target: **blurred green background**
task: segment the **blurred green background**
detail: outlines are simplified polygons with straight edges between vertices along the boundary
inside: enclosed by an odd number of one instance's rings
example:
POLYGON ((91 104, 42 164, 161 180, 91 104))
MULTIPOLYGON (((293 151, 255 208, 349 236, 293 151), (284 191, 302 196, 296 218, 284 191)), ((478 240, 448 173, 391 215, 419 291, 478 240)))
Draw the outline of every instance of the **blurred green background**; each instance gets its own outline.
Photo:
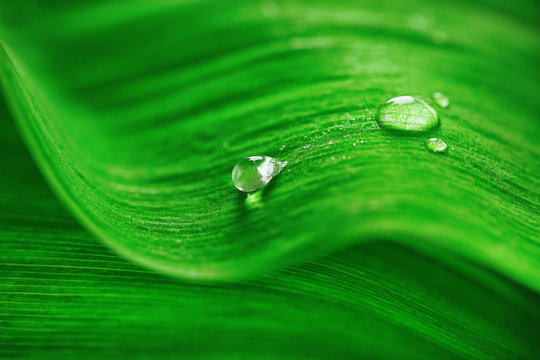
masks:
POLYGON ((197 358, 536 359, 540 354, 540 256, 538 216, 540 113, 540 4, 534 1, 459 1, 445 2, 413 1, 156 1, 0 1, 0 70, 5 100, 0 110, 3 163, 0 199, 0 356, 11 358, 197 358), (426 134, 399 135, 377 127, 374 115, 377 107, 393 96, 412 94, 428 98, 439 90, 450 97, 450 108, 436 107, 442 127, 426 134), (290 165, 251 201, 231 185, 230 172, 236 161, 251 155, 270 155, 290 165), (424 139, 437 136, 452 146, 449 153, 439 157, 424 150, 424 139))

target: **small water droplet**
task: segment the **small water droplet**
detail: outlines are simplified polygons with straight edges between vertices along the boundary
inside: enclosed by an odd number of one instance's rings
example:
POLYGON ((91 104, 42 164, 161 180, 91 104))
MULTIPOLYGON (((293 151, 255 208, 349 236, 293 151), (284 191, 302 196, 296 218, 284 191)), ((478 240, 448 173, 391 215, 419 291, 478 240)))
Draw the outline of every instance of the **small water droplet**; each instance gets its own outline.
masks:
POLYGON ((280 148, 280 150, 284 150, 286 147, 286 145, 282 145, 280 148))
POLYGON ((356 141, 355 143, 354 141, 353 146, 356 147, 357 145, 356 141))
POLYGON ((359 142, 363 144, 365 142, 362 140, 359 142))
POLYGON ((307 145, 306 145, 302 148, 308 148, 312 145, 309 144, 307 145))
POLYGON ((335 160, 335 157, 333 156, 332 155, 331 160, 335 160))
POLYGON ((328 142, 328 146, 329 145, 333 144, 334 140, 332 139, 328 142))
POLYGON ((425 146, 428 151, 435 153, 444 153, 448 150, 448 146, 447 145, 443 140, 436 138, 430 138, 425 141, 425 146))
POLYGON ((254 191, 265 185, 287 165, 287 162, 281 162, 271 157, 265 156, 252 156, 238 162, 232 171, 232 180, 235 187, 241 191, 248 192, 254 191))
POLYGON ((443 108, 447 108, 449 106, 450 102, 448 97, 440 92, 435 92, 432 96, 434 100, 437 104, 438 105, 443 108))
POLYGON ((399 96, 389 100, 378 109, 376 115, 376 121, 381 127, 394 130, 417 131, 429 131, 439 126, 439 119, 435 110, 422 100, 412 96, 399 96))

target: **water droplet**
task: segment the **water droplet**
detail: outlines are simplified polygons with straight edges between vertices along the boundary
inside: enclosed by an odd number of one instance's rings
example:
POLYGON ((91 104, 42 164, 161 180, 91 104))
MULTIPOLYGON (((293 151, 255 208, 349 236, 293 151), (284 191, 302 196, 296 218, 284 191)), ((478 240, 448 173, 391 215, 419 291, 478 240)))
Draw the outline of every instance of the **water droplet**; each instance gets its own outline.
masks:
POLYGON ((355 143, 354 141, 353 146, 356 147, 357 145, 356 141, 355 143))
POLYGON ((439 106, 443 108, 447 108, 448 107, 450 103, 449 98, 445 95, 439 92, 435 92, 432 96, 434 100, 439 106))
POLYGON ((333 156, 332 155, 331 160, 335 160, 335 157, 333 156))
POLYGON ((389 100, 378 109, 376 115, 376 121, 381 127, 394 130, 417 131, 429 131, 439 126, 439 119, 435 110, 422 100, 412 96, 400 96, 389 100))
POLYGON ((428 151, 435 153, 444 153, 448 150, 448 146, 447 145, 443 140, 436 138, 430 138, 425 141, 425 146, 428 151))
POLYGON ((363 144, 365 142, 362 140, 359 142, 363 144))
POLYGON ((308 144, 303 147, 304 148, 308 148, 312 145, 308 144))
POLYGON ((251 192, 256 190, 265 185, 287 165, 287 162, 281 162, 271 157, 265 156, 252 156, 238 162, 232 171, 232 180, 235 187, 240 190, 246 192, 251 192))

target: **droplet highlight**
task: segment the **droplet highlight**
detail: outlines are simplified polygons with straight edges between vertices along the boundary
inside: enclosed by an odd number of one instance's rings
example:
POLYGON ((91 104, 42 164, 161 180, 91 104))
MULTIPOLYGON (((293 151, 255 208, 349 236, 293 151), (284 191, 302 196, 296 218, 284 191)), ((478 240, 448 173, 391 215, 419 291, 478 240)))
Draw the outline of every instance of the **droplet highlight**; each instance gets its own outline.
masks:
POLYGON ((437 138, 430 138, 425 141, 425 146, 427 150, 433 153, 443 153, 447 152, 448 148, 447 144, 442 140, 437 138))
POLYGON ((237 189, 244 192, 252 192, 264 186, 286 166, 288 162, 281 162, 269 156, 252 156, 238 162, 232 171, 232 182, 237 189))
POLYGON ((428 131, 437 128, 440 123, 439 118, 435 110, 424 101, 416 97, 410 96, 399 96, 389 100, 378 109, 376 115, 376 120, 380 127, 394 130, 409 131, 428 131))
POLYGON ((436 104, 443 108, 448 108, 448 107, 450 104, 449 98, 445 95, 440 92, 434 92, 432 96, 436 104))

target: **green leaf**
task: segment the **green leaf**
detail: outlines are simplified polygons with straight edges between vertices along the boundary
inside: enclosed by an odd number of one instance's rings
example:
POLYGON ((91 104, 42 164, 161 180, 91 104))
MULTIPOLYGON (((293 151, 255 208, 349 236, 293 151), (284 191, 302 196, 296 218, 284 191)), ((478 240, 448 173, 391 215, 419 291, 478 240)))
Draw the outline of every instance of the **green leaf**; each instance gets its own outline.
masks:
POLYGON ((0 17, 0 68, 5 96, 38 167, 60 199, 86 230, 78 226, 45 188, 6 117, 2 124, 2 153, 6 155, 0 209, 3 278, 0 300, 4 306, 0 352, 7 356, 100 357, 141 356, 339 358, 535 358, 538 354, 540 259, 538 211, 539 145, 540 33, 537 2, 497 2, 366 2, 187 2, 141 1, 96 1, 81 3, 3 2, 0 17), (391 97, 408 94, 426 97, 439 90, 450 97, 450 108, 437 108, 442 126, 431 133, 403 136, 377 127, 375 109, 391 97), (269 155, 289 164, 257 197, 247 197, 231 186, 230 173, 236 161, 252 155, 269 155), (142 270, 103 249, 85 230, 125 257, 159 272, 191 280, 226 280, 230 283, 183 283, 142 270), (428 137, 442 138, 451 148, 442 156, 423 149, 428 137))
POLYGON ((0 143, 6 166, 0 184, 6 190, 0 198, 0 257, 1 280, 0 285, 0 358, 239 358, 300 358, 461 359, 479 359, 534 358, 538 354, 539 296, 488 270, 448 257, 454 266, 443 265, 426 254, 384 241, 355 246, 294 268, 261 276, 255 281, 208 285, 182 283, 138 268, 113 254, 91 236, 72 219, 46 187, 20 141, 12 124, 1 121, 0 143))

